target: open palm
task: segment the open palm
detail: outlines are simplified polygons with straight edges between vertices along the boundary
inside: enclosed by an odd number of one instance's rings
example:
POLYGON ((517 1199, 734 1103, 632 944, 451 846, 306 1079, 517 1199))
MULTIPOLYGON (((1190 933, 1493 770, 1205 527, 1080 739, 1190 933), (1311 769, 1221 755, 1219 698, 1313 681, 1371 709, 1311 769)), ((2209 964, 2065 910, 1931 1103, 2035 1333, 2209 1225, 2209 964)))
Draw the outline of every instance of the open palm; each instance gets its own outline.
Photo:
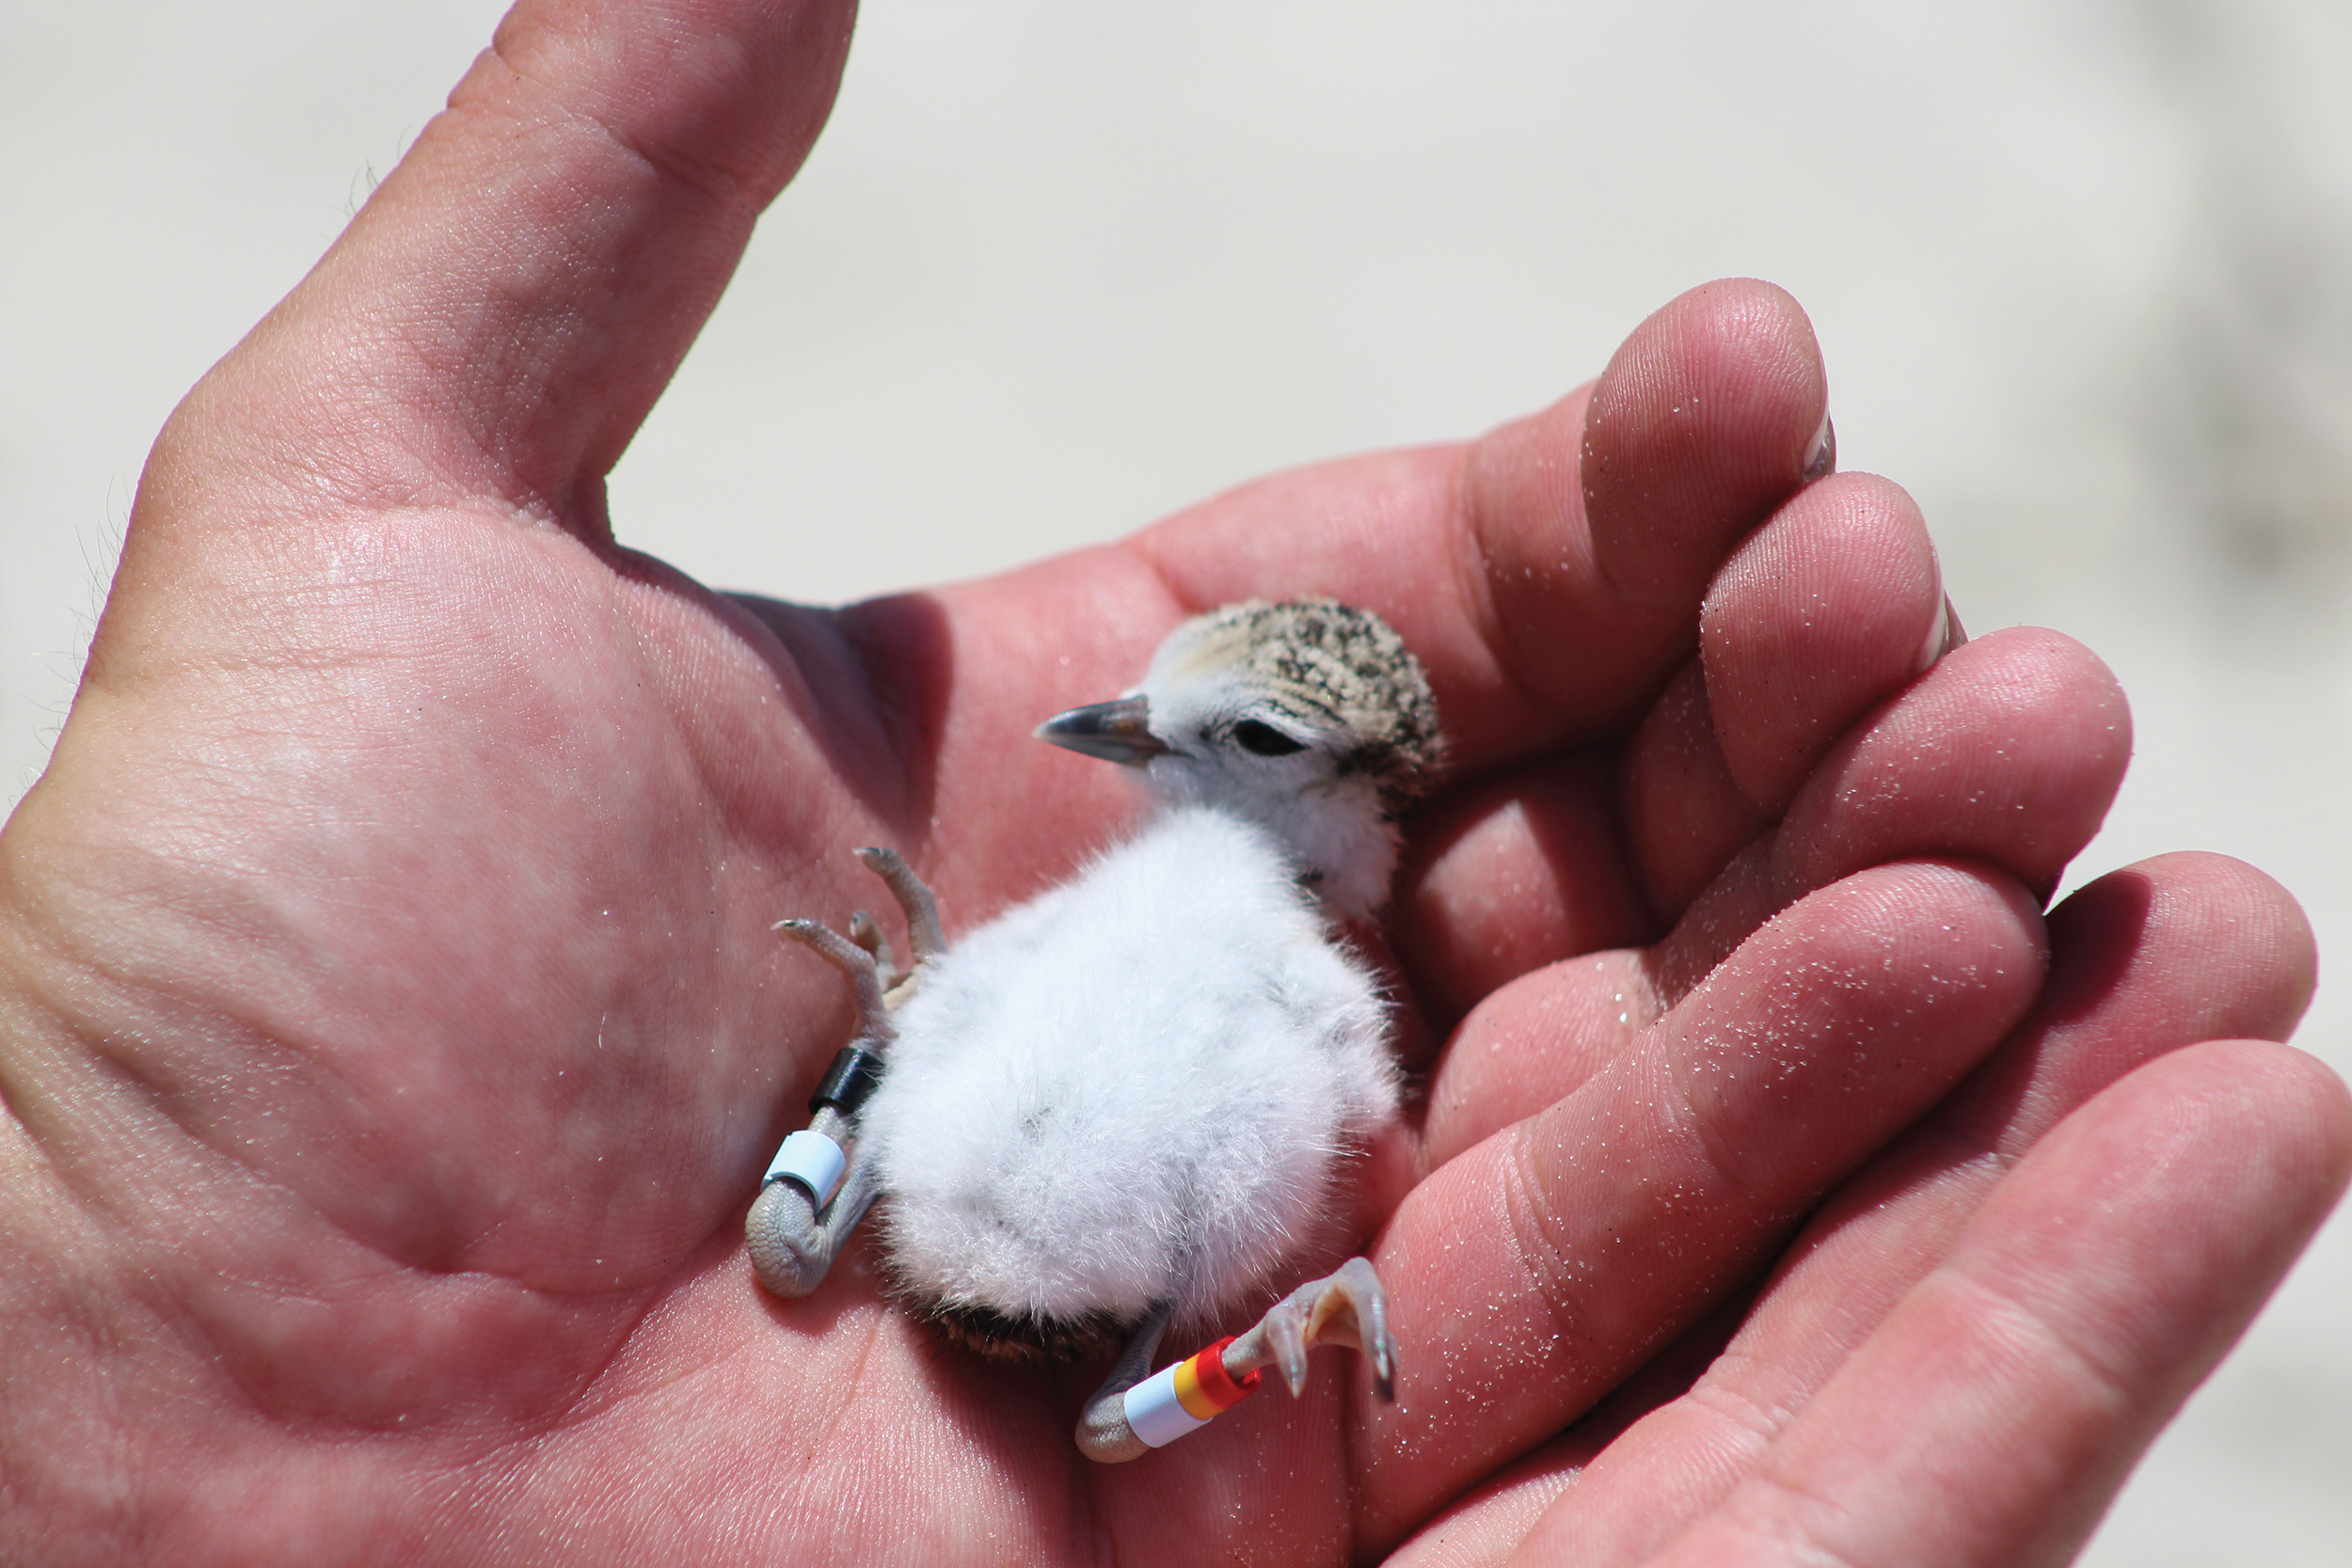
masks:
POLYGON ((2098 823, 2129 753, 2122 697, 2088 653, 2042 632, 1957 643, 1918 515, 1890 483, 1819 474, 1826 383, 1803 313, 1762 284, 1700 289, 1645 323, 1595 387, 1478 443, 1360 459, 1261 482, 1129 541, 994 580, 827 612, 716 594, 612 544, 600 484, 824 119, 849 38, 845 4, 713 4, 677 22, 592 2, 524 7, 316 273, 191 395, 158 442, 72 720, 5 837, 6 1278, 5 1556, 47 1561, 1336 1560, 1404 1547, 1439 1560, 1768 1560, 1827 1544, 1857 1560, 2004 1561, 2064 1549, 2320 1218, 2347 1158, 2342 1089, 2294 1052, 2215 1037, 2282 1037, 2310 990, 2309 938, 2291 901, 2246 867, 2178 856, 2099 882, 2043 923, 2038 904, 2098 823), (803 1303, 757 1291, 739 1240, 752 1184, 848 1024, 839 979, 767 927, 875 901, 852 846, 900 847, 939 891, 953 933, 1063 875, 1135 808, 1117 772, 1022 739, 1041 717, 1119 690, 1179 618, 1221 601, 1332 594, 1387 616, 1429 666, 1454 749, 1449 789, 1414 822, 1391 927, 1407 1055, 1428 1086, 1405 1131, 1361 1161, 1353 1225, 1390 1281, 1405 1360, 1393 1407, 1335 1360, 1295 1405, 1278 1393, 1130 1467, 1087 1465, 1067 1433, 1093 1368, 1051 1377, 977 1364, 882 1302, 859 1248, 803 1303))

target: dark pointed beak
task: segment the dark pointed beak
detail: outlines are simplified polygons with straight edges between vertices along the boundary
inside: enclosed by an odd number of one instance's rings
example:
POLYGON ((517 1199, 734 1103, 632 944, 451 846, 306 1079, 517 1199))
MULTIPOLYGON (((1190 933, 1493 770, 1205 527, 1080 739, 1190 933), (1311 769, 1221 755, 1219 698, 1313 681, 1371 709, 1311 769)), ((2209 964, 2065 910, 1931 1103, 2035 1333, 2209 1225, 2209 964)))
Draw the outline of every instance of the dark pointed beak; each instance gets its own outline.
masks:
POLYGON ((1037 737, 1072 751, 1127 766, 1139 767, 1170 749, 1149 730, 1146 699, 1136 696, 1073 708, 1045 721, 1033 732, 1037 737))

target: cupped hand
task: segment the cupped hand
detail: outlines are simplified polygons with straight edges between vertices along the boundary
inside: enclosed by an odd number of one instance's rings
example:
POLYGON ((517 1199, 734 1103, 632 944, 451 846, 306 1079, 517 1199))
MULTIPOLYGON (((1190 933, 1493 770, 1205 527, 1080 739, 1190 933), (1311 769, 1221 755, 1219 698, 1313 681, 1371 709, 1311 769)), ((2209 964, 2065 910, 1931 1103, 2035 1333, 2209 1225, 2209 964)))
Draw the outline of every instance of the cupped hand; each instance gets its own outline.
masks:
POLYGON ((2282 893, 2231 863, 2178 857, 2107 878, 2042 921, 2039 904, 2104 813, 2129 751, 2124 707, 2104 668, 2062 637, 2019 631, 1961 644, 1916 513, 1892 484, 1826 471, 1826 382, 1802 312, 1762 284, 1702 288, 1644 323, 1594 387, 1485 439, 1309 468, 1232 493, 1132 540, 990 581, 830 611, 717 595, 613 542, 600 486, 827 112, 849 39, 846 5, 724 3, 664 11, 587 1, 524 6, 310 278, 192 393, 156 444, 84 684, 50 769, 8 826, 0 919, 5 1555, 43 1561, 1340 1560, 1404 1545, 1432 1560, 1761 1559, 1832 1548, 1857 1560, 2014 1560, 2078 1536, 2137 1448, 2249 1314, 2342 1184, 2348 1133, 2341 1087, 2284 1047, 2196 1041, 2285 1034, 2312 984, 2308 933, 2282 893), (1428 1085, 1409 1130, 1363 1166, 1359 1221, 1390 1284, 1406 1360, 1393 1407, 1338 1365, 1133 1466, 1091 1467, 1067 1436, 1092 1368, 1053 1377, 973 1363, 882 1301, 860 1249, 806 1302, 759 1293, 739 1241, 752 1185, 847 1023, 837 979, 767 928, 874 901, 852 846, 897 845, 938 888, 953 933, 1059 877, 1134 810, 1114 771, 1025 741, 1038 718, 1120 690, 1178 618, 1227 599, 1314 593, 1378 610, 1427 662, 1454 743, 1450 787, 1415 823, 1391 928, 1407 1052, 1428 1085))

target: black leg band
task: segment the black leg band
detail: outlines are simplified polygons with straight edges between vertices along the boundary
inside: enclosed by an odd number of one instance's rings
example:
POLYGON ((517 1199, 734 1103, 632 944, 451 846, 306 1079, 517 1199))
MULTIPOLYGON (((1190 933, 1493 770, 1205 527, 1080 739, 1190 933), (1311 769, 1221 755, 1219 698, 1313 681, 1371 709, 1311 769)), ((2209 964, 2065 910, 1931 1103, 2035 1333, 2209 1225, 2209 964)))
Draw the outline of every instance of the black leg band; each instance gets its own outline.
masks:
POLYGON ((812 1115, 830 1105, 846 1117, 852 1118, 881 1082, 884 1065, 882 1054, 852 1044, 840 1050, 807 1104, 812 1115))

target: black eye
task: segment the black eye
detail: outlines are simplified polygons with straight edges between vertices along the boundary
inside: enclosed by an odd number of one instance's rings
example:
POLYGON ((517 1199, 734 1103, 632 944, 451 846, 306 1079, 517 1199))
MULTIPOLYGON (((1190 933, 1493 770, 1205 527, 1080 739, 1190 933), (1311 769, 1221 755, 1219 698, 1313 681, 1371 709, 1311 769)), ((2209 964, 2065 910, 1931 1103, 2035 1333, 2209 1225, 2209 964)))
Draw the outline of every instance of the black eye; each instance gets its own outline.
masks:
POLYGON ((1304 751, 1305 745, 1264 722, 1253 720, 1244 720, 1233 726, 1232 737, 1244 750, 1260 756, 1281 756, 1304 751))

